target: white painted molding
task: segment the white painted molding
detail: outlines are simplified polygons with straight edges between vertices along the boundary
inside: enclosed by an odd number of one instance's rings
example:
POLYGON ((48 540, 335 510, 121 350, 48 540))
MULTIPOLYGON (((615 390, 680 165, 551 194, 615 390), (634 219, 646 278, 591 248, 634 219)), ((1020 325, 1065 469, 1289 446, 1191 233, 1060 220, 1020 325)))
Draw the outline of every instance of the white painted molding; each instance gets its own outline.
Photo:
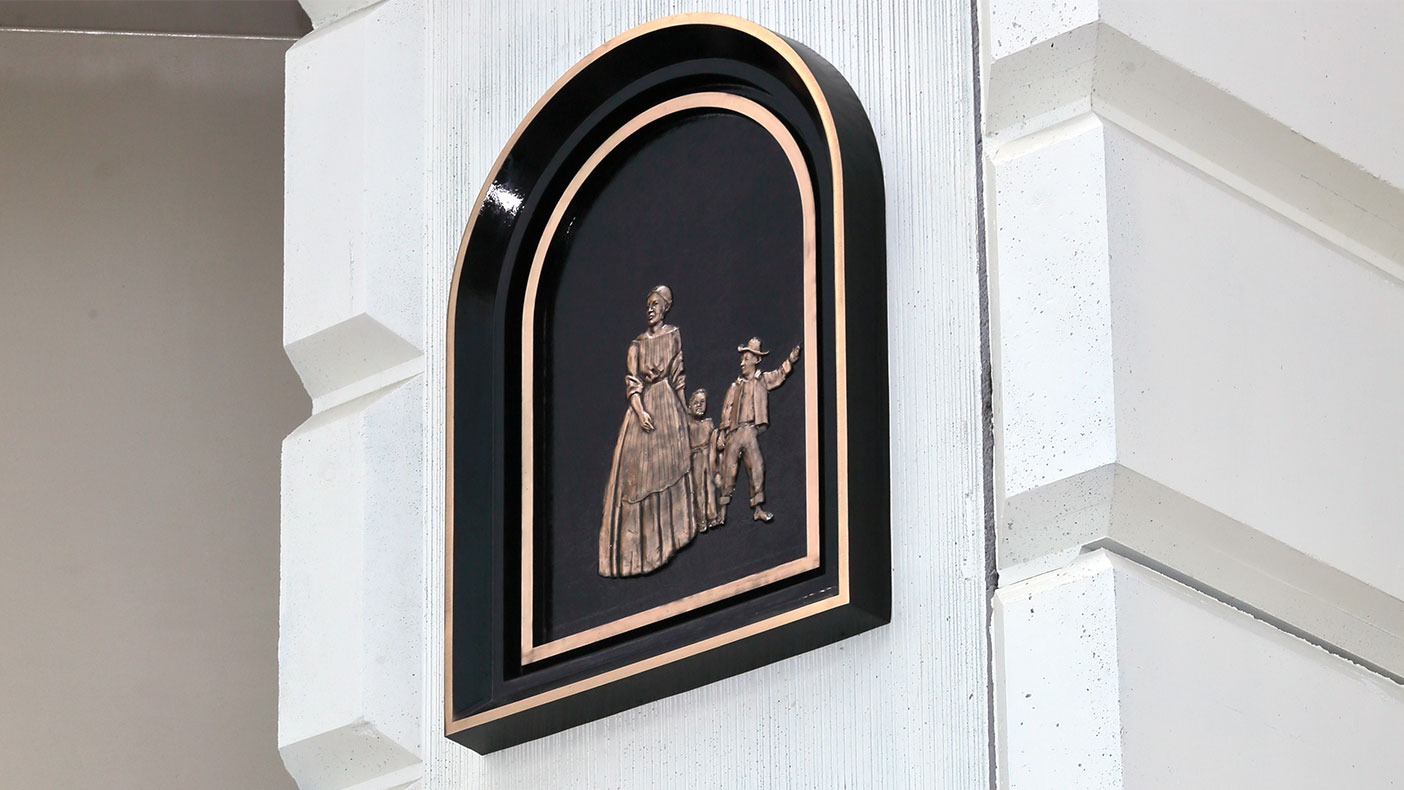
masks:
POLYGON ((999 531, 998 557, 1001 587, 1064 566, 1083 553, 1105 547, 1177 579, 1198 590, 1372 670, 1404 683, 1404 602, 1376 588, 1207 507, 1119 464, 1110 464, 1010 498, 999 531))
POLYGON ((298 0, 300 4, 309 17, 314 29, 319 29, 384 0, 298 0))
POLYGON ((987 162, 993 188, 986 195, 991 232, 987 241, 990 274, 998 299, 998 362, 1001 373, 998 391, 1003 430, 1003 494, 1010 496, 1116 460, 1116 432, 1107 195, 1102 125, 1096 117, 1086 113, 1002 147, 987 162))
POLYGON ((1323 651, 1248 614, 1108 550, 1095 550, 1056 570, 1003 586, 995 596, 996 719, 1000 754, 999 787, 1014 790, 1050 788, 1267 787, 1280 788, 1387 787, 1399 777, 1395 744, 1404 726, 1404 687, 1323 651))
POLYGON ((1091 103, 1095 112, 1395 278, 1404 283, 1404 192, 1198 76, 1164 58, 1107 24, 1101 25, 1091 103))
MULTIPOLYGON (((1404 283, 1404 191, 1218 87, 1211 76, 1193 73, 1103 21, 1091 21, 1065 30, 1051 25, 1024 49, 995 48, 985 59, 983 124, 988 156, 999 158, 1004 145, 1030 145, 1021 139, 1091 110, 1395 278, 1404 283)), ((986 4, 1001 7, 1018 4, 986 0, 986 4)))
MULTIPOLYGON (((1340 330, 1326 333, 1349 358, 1351 334, 1389 332, 1378 304, 1404 282, 1404 191, 1295 130, 1324 122, 1252 88, 1240 55, 1208 47, 1194 33, 1206 20, 1179 18, 1189 13, 1218 13, 1210 4, 1164 4, 1111 0, 1050 5, 1025 0, 982 0, 982 122, 996 386, 999 560, 1002 585, 1062 566, 1093 547, 1113 546, 1285 629, 1396 679, 1404 677, 1404 606, 1376 563, 1357 561, 1386 516, 1361 524, 1334 525, 1331 515, 1377 515, 1366 506, 1330 507, 1328 493, 1358 495, 1363 459, 1390 455, 1384 440, 1359 446, 1360 457, 1320 470, 1312 499, 1314 523, 1243 525, 1165 485, 1148 494, 1124 467, 1130 456, 1160 474, 1176 468, 1171 460, 1145 456, 1185 444, 1139 441, 1149 428, 1135 410, 1168 398, 1198 370, 1220 377, 1199 389, 1223 394, 1224 411, 1259 406, 1299 420, 1329 406, 1292 401, 1295 393, 1323 387, 1290 387, 1292 376, 1340 376, 1336 411, 1311 423, 1300 442, 1255 441, 1216 411, 1212 425, 1193 424, 1212 409, 1200 398, 1197 411, 1167 407, 1154 414, 1193 422, 1180 428, 1156 422, 1153 436, 1183 435, 1211 448, 1234 442, 1246 464, 1255 445, 1308 453, 1330 440, 1325 431, 1354 415, 1388 436, 1398 433, 1398 421, 1371 412, 1393 413, 1397 376, 1371 373, 1398 345, 1359 337, 1351 364, 1329 365, 1318 345, 1292 341, 1319 317, 1312 311, 1301 326, 1267 319, 1261 299, 1239 317, 1228 299, 1203 300, 1205 312, 1183 322, 1139 320, 1140 310, 1157 303, 1153 287, 1174 279, 1174 245, 1166 234, 1212 232, 1185 202, 1215 197, 1181 171, 1203 175, 1331 245, 1299 261, 1281 256, 1301 241, 1265 219, 1251 227, 1274 242, 1232 247, 1233 253, 1279 260, 1291 286, 1274 282, 1267 262, 1224 272, 1221 285, 1299 299, 1310 281, 1322 300, 1337 299, 1340 330), (1384 274, 1367 315, 1359 277, 1309 266, 1334 266, 1336 249, 1384 274), (1144 141, 1175 164, 1128 163, 1126 139, 1144 141), (1282 376, 1255 375, 1265 354, 1284 355, 1282 376), (1301 537, 1310 529, 1340 529, 1340 547, 1301 537), (1257 364, 1233 366, 1236 332, 1257 364), (1146 197, 1170 185, 1169 169, 1183 191, 1158 203, 1146 197), (1155 366, 1175 347, 1176 380, 1155 366), (1146 332, 1191 334, 1181 344, 1146 332), (1378 407, 1365 394, 1365 381, 1375 382, 1378 407), (1214 66, 1239 71, 1222 81, 1214 66), (1193 70, 1163 53, 1190 58, 1193 70), (1133 242, 1154 237, 1154 250, 1133 242), (1268 536, 1297 541, 1295 549, 1268 536)), ((1262 41, 1276 41, 1325 7, 1296 4, 1294 20, 1277 25, 1262 41)), ((1252 486, 1302 473, 1311 465, 1303 460, 1239 482, 1252 486)), ((1197 237, 1185 250, 1212 256, 1212 245, 1197 237)), ((1272 56, 1246 29, 1245 49, 1272 56)), ((1192 312, 1195 300, 1187 288, 1174 304, 1192 312)), ((1352 41, 1351 27, 1336 27, 1338 48, 1352 41)), ((1339 129, 1329 140, 1353 140, 1349 129, 1339 129)), ((1359 40, 1375 40, 1357 19, 1359 40)), ((1339 432, 1359 445, 1361 430, 1339 432)), ((1212 289, 1213 278, 1200 277, 1195 286, 1212 289)), ((1330 87, 1325 71, 1312 91, 1330 87)))
POLYGON ((1106 552, 1096 552, 1040 577, 1000 587, 994 598, 992 627, 995 671, 998 760, 998 787, 1002 790, 1034 790, 1038 788, 1086 788, 1090 790, 1115 790, 1123 787, 1120 685, 1117 658, 1116 607, 1112 560, 1106 552))
POLYGON ((321 330, 286 344, 285 351, 298 373, 305 388, 311 396, 314 413, 318 413, 421 373, 424 362, 421 350, 367 313, 359 313, 321 330))
POLYGON ((1404 462, 1404 376, 1404 340, 1404 286, 1112 124, 1106 127, 1119 463, 1404 600, 1404 578, 1399 573, 1404 544, 1398 513, 1404 512, 1404 489, 1397 481, 1404 462))
POLYGON ((286 57, 284 347, 313 400, 313 415, 284 442, 279 673, 279 751, 290 773, 304 790, 391 790, 419 780, 424 776, 422 709, 424 546, 421 534, 425 423, 423 257, 424 92, 402 88, 423 79, 423 10, 413 2, 386 2, 321 27, 290 49, 286 57))
POLYGON ((423 431, 418 407, 423 388, 418 381, 391 386, 313 415, 284 441, 283 460, 279 667, 279 750, 287 768, 304 790, 339 790, 419 768, 419 730, 414 714, 419 688, 412 675, 420 662, 416 615, 420 605, 417 591, 398 580, 418 578, 422 563, 419 546, 405 526, 414 522, 414 493, 420 472, 416 439, 423 431))
POLYGON ((996 155, 1000 147, 1009 142, 1033 134, 1090 111, 1100 23, 1093 21, 1060 33, 1032 47, 1014 52, 996 60, 986 59, 982 76, 982 125, 989 155, 996 155))
POLYGON ((981 31, 982 53, 987 60, 997 62, 1019 54, 1047 48, 1048 43, 1069 32, 1096 23, 1102 14, 1101 0, 1071 0, 1059 3, 1040 2, 1036 0, 1025 2, 980 2, 982 17, 981 31))

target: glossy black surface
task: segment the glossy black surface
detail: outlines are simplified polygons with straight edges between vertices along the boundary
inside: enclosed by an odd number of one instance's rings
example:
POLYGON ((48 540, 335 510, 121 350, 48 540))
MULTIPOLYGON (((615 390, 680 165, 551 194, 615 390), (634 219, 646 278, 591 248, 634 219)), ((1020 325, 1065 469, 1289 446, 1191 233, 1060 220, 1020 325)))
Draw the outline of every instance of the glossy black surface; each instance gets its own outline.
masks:
MULTIPOLYGON (((462 718, 623 667, 833 596, 838 592, 838 488, 846 485, 849 505, 850 604, 454 734, 477 751, 493 751, 834 641, 888 621, 890 607, 883 190, 876 143, 856 96, 830 65, 794 44, 819 81, 839 138, 844 177, 847 349, 841 358, 835 335, 835 212, 830 155, 817 102, 785 59, 752 34, 720 23, 666 26, 615 46, 561 87, 524 129, 497 173, 468 240, 456 295, 454 413, 452 719, 462 718), (520 328, 527 270, 550 212, 583 162, 615 129, 655 103, 702 90, 736 93, 762 104, 782 120, 798 140, 818 192, 819 348, 806 348, 795 379, 773 395, 777 426, 764 439, 778 529, 802 520, 802 440, 803 410, 802 368, 812 364, 819 373, 822 552, 820 569, 527 667, 518 660, 520 609, 520 328), (846 359, 849 476, 838 479, 836 369, 846 359)), ((549 558, 536 588, 544 636, 555 636, 727 579, 751 566, 795 557, 798 528, 756 540, 706 534, 654 576, 623 580, 591 579, 607 454, 623 413, 623 355, 629 339, 643 329, 643 295, 660 281, 673 287, 677 304, 667 321, 683 330, 690 390, 707 386, 714 418, 736 366, 735 346, 755 333, 774 351, 770 364, 804 336, 793 227, 798 208, 793 176, 755 127, 731 115, 666 122, 599 174, 574 204, 578 222, 549 259, 537 312, 537 399, 538 425, 552 426, 536 445, 547 484, 538 503, 538 555, 549 558), (775 284, 747 289, 736 280, 775 284), (699 269, 719 265, 719 277, 699 269)), ((736 502, 725 530, 757 529, 736 502)))

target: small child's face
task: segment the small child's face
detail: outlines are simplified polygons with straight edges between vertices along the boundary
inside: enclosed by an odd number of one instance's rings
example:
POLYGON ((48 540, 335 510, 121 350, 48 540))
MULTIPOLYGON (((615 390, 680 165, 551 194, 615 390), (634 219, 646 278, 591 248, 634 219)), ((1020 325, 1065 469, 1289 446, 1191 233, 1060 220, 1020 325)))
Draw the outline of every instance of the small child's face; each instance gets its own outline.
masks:
POLYGON ((699 392, 693 394, 689 403, 690 411, 692 415, 699 417, 703 416, 706 411, 706 398, 705 394, 699 392))

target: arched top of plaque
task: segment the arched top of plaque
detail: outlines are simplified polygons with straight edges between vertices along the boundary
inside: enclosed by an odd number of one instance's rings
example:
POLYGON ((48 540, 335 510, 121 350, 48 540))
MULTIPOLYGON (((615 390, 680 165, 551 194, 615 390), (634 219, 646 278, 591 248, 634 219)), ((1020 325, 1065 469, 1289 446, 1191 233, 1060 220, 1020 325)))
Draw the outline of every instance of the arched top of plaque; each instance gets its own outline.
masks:
POLYGON ((834 67, 803 46, 746 20, 719 14, 682 14, 642 25, 597 48, 558 80, 521 122, 490 171, 463 236, 449 294, 446 498, 446 733, 481 752, 494 750, 825 644, 888 621, 890 607, 883 185, 876 139, 855 92, 834 67))
MULTIPOLYGON (((724 14, 690 13, 662 18, 627 31, 594 50, 562 76, 531 109, 508 140, 478 196, 459 249, 450 292, 450 316, 454 314, 462 279, 479 286, 501 274, 501 249, 512 240, 510 230, 540 209, 553 177, 573 172, 607 137, 648 108, 691 93, 714 91, 752 99, 781 113, 787 124, 809 127, 795 130, 804 143, 812 172, 823 177, 832 196, 836 229, 844 227, 844 189, 868 197, 882 194, 881 162, 869 120, 851 86, 829 63, 805 47, 748 20, 724 14)), ((849 224, 870 217, 848 216, 849 224)))

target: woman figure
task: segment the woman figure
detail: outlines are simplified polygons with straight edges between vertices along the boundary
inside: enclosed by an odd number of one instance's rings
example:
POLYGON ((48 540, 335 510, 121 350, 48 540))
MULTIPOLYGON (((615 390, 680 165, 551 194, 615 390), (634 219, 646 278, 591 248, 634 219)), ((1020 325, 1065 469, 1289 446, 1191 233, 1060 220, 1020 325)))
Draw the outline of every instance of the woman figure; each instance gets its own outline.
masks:
POLYGON ((685 382, 680 333, 676 327, 662 323, 673 301, 669 287, 660 285, 646 299, 647 330, 632 342, 626 355, 626 393, 629 406, 619 433, 605 496, 599 547, 599 573, 606 577, 632 576, 650 573, 663 565, 695 536, 697 529, 692 500, 688 420, 682 394, 685 382))

